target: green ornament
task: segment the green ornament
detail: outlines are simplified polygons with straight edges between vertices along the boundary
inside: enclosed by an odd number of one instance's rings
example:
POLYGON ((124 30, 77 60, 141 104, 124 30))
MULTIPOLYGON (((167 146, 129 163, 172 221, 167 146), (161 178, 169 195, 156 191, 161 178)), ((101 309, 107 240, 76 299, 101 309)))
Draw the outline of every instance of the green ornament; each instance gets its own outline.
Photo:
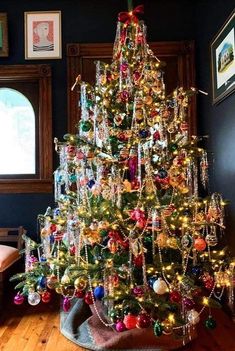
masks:
POLYGON ((156 321, 154 325, 154 332, 155 336, 159 337, 161 336, 163 332, 163 328, 162 324, 158 321, 156 321))
POLYGON ((170 143, 168 147, 169 149, 169 151, 173 152, 177 150, 178 149, 178 145, 175 143, 170 143))
POLYGON ((87 100, 86 104, 88 108, 89 108, 93 106, 93 101, 91 100, 87 100))
POLYGON ((81 130, 84 132, 88 132, 92 127, 92 125, 90 121, 82 121, 81 124, 81 130))
POLYGON ((100 230, 100 235, 103 237, 107 236, 108 232, 107 230, 103 229, 100 230))
POLYGON ((117 137, 115 136, 111 136, 110 135, 109 140, 111 144, 117 143, 117 137))
POLYGON ((215 329, 217 325, 216 321, 215 321, 210 315, 206 321, 205 320, 205 325, 207 329, 215 329))

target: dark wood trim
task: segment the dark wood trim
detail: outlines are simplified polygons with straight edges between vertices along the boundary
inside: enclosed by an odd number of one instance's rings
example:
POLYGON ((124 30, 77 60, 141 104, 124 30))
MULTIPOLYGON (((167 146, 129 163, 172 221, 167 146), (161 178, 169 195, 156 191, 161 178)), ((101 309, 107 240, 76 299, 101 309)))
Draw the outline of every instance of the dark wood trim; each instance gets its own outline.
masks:
MULTIPOLYGON (((68 133, 76 133, 76 125, 79 119, 80 112, 78 104, 79 100, 79 90, 77 89, 71 90, 77 76, 82 73, 82 69, 83 59, 88 58, 97 59, 112 58, 113 48, 113 43, 93 43, 87 44, 71 43, 67 45, 67 86, 68 120, 68 133)), ((194 41, 170 41, 168 42, 150 42, 149 46, 160 60, 162 56, 177 56, 178 64, 178 78, 180 85, 186 88, 195 87, 195 75, 194 52, 194 41)), ((195 135, 197 131, 196 128, 196 97, 194 96, 191 101, 190 112, 189 131, 190 135, 195 135)))
POLYGON ((31 81, 38 82, 39 92, 38 132, 39 140, 38 144, 39 164, 39 173, 37 177, 33 179, 0 179, 0 193, 43 193, 52 191, 52 171, 53 173, 52 164, 52 106, 51 83, 51 66, 44 64, 33 65, 13 65, 9 66, 5 65, 0 66, 0 82, 2 83, 11 81, 12 82, 22 82, 26 83, 31 81))

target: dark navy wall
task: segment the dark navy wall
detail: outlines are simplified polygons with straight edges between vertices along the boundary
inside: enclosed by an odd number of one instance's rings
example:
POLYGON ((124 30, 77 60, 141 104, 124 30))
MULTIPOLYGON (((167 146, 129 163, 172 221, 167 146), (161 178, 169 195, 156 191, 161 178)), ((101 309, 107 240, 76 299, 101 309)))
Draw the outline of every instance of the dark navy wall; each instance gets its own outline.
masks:
MULTIPOLYGON (((127 10, 127 0, 49 0, 51 1, 35 0, 31 1, 25 0, 1 0, 0 5, 0 12, 7 12, 9 24, 9 57, 5 58, 0 58, 0 64, 15 64, 48 63, 52 66, 53 104, 53 137, 57 136, 60 140, 67 131, 67 119, 66 74, 66 44, 74 42, 86 43, 93 42, 113 42, 115 37, 117 16, 118 12, 127 10), (43 10, 62 10, 62 30, 63 58, 60 60, 24 60, 24 11, 41 11, 43 10)), ((145 18, 148 29, 148 40, 170 40, 193 39, 192 32, 192 6, 190 1, 183 0, 179 1, 157 1, 153 0, 139 1, 133 0, 134 6, 144 2, 145 8, 145 18)), ((28 230, 29 235, 33 237, 38 237, 37 226, 37 215, 40 213, 45 213, 47 206, 53 206, 53 194, 0 194, 0 226, 13 226, 24 225, 28 230)), ((57 158, 54 153, 54 167, 57 163, 57 158)))
POLYGON ((220 29, 235 7, 235 2, 232 0, 219 0, 213 1, 199 0, 195 14, 197 19, 195 36, 196 42, 196 61, 197 83, 198 87, 209 93, 209 99, 202 96, 198 96, 198 126, 199 134, 203 135, 208 134, 209 138, 207 142, 207 148, 210 155, 210 192, 220 192, 230 202, 226 209, 226 236, 234 255, 235 253, 235 179, 235 94, 230 95, 219 104, 215 106, 212 105, 211 88, 210 44, 214 37, 220 29))
MULTIPOLYGON (((52 66, 53 102, 53 135, 61 139, 67 130, 66 65, 65 49, 67 43, 78 42, 82 43, 95 42, 114 42, 117 16, 118 12, 127 10, 127 0, 35 0, 31 1, 25 0, 0 0, 0 12, 7 12, 9 23, 9 41, 10 53, 8 58, 0 58, 0 64, 48 63, 52 66), (47 60, 32 61, 24 59, 24 11, 62 10, 62 28, 63 58, 59 60, 47 60)), ((211 92, 210 64, 209 44, 213 37, 229 15, 234 7, 234 0, 142 0, 134 0, 134 6, 143 3, 145 7, 145 19, 148 29, 148 41, 158 41, 194 39, 196 43, 196 70, 197 86, 201 89, 211 92)), ((211 106, 211 93, 208 97, 198 95, 198 125, 199 133, 211 135, 207 144, 209 152, 213 155, 214 162, 210 165, 210 191, 221 192, 231 203, 227 209, 227 231, 229 240, 235 249, 235 240, 232 239, 233 229, 235 225, 235 188, 234 184, 235 166, 235 93, 216 106, 211 106)), ((48 205, 53 206, 53 194, 0 194, 0 226, 16 226, 22 224, 27 228, 31 236, 37 236, 37 214, 45 212, 48 205)), ((57 165, 57 158, 54 153, 54 165, 57 165)))

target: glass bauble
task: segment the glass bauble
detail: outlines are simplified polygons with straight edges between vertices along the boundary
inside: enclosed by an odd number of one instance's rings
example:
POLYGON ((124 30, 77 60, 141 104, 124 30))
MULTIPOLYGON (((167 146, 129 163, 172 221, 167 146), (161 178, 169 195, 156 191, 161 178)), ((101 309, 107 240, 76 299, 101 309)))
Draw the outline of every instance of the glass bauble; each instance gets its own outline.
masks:
POLYGON ((160 295, 165 294, 168 290, 167 284, 166 283, 162 278, 159 278, 154 282, 153 287, 154 292, 160 295))
POLYGON ((198 312, 196 310, 192 309, 192 310, 188 312, 188 320, 190 324, 195 325, 200 321, 200 317, 198 312))
POLYGON ((28 303, 33 306, 38 305, 40 303, 41 299, 40 295, 38 294, 40 293, 35 292, 31 292, 30 294, 29 292, 28 299, 28 303))

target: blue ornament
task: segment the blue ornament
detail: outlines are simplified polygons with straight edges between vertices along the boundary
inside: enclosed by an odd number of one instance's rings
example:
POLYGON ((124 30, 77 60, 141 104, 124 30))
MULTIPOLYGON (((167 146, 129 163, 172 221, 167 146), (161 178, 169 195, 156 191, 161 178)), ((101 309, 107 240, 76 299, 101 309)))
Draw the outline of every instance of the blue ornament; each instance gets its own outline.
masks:
POLYGON ((50 244, 53 244, 55 240, 54 236, 52 235, 50 235, 50 244))
POLYGON ((157 280, 157 276, 154 276, 150 278, 149 277, 148 284, 152 289, 153 287, 153 285, 156 280, 157 280))
POLYGON ((145 138, 147 138, 149 135, 149 131, 147 130, 140 130, 139 133, 140 137, 145 138))
POLYGON ((60 214, 60 209, 59 208, 55 208, 54 210, 54 214, 55 216, 59 216, 60 214))
POLYGON ((193 266, 191 270, 192 274, 196 276, 199 276, 201 272, 201 268, 198 266, 193 266))
POLYGON ((41 276, 38 280, 38 284, 40 287, 44 289, 45 287, 46 289, 46 284, 47 280, 45 276, 41 276))
POLYGON ((87 186, 91 189, 95 184, 95 180, 92 179, 88 181, 87 186))
POLYGON ((72 183, 75 183, 77 180, 77 176, 75 174, 71 174, 69 177, 69 181, 72 183))
POLYGON ((157 176, 161 179, 163 179, 167 177, 168 175, 167 171, 163 169, 160 169, 157 174, 157 176))
POLYGON ((94 297, 99 300, 103 298, 104 296, 104 287, 100 285, 98 286, 94 289, 94 297))

